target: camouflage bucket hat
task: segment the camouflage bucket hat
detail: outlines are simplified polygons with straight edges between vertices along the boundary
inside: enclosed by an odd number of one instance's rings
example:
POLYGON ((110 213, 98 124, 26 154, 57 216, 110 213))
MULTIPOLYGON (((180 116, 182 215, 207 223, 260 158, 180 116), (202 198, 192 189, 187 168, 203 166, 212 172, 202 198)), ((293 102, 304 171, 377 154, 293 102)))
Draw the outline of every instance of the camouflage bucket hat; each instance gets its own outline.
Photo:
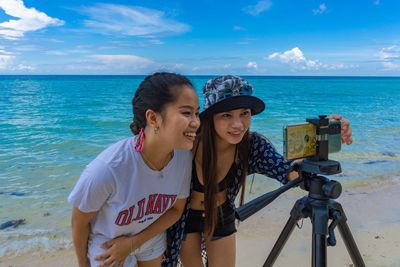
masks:
POLYGON ((231 75, 219 77, 210 80, 203 86, 204 104, 204 108, 200 115, 201 120, 214 114, 242 108, 250 108, 252 115, 260 114, 265 108, 264 102, 260 99, 252 95, 253 93, 253 86, 249 84, 246 80, 240 77, 231 75))

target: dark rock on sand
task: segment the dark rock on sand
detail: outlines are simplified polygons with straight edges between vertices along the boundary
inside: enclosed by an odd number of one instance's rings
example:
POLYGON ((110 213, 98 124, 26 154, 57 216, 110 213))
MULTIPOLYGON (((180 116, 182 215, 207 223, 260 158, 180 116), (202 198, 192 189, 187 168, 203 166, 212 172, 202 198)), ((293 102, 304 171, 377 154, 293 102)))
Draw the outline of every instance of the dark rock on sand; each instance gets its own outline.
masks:
POLYGON ((4 223, 0 225, 0 230, 1 230, 11 227, 16 228, 21 225, 24 225, 25 223, 25 219, 20 219, 16 220, 11 220, 4 223))
POLYGON ((372 165, 373 164, 387 162, 387 160, 375 160, 377 161, 373 161, 365 162, 364 164, 372 165))
POLYGON ((386 156, 395 157, 396 157, 396 154, 391 152, 382 152, 382 155, 386 156))
POLYGON ((18 196, 23 196, 27 194, 24 193, 12 192, 11 195, 18 196))

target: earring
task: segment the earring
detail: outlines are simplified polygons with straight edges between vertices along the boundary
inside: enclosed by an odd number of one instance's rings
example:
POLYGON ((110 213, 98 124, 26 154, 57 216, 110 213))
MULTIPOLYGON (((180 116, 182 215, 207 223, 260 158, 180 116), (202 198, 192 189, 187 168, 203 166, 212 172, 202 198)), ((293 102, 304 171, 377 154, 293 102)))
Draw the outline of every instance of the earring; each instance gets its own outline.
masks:
POLYGON ((154 133, 157 134, 158 134, 158 127, 154 128, 154 133))
POLYGON ((143 128, 142 127, 139 133, 135 138, 135 146, 134 148, 136 152, 140 152, 143 146, 144 136, 143 128))

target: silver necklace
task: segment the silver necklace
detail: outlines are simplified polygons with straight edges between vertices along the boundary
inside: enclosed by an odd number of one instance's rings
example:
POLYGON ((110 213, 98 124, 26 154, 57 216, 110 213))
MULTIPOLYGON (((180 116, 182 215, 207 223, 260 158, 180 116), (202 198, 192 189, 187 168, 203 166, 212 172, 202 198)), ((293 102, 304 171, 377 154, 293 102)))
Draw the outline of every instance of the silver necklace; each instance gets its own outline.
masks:
POLYGON ((149 167, 154 170, 159 171, 159 172, 160 177, 163 178, 163 174, 162 170, 167 164, 170 158, 171 159, 173 155, 173 152, 169 153, 168 157, 166 157, 166 161, 165 159, 160 170, 158 170, 158 168, 146 157, 144 152, 142 150, 140 153, 142 157, 147 165, 151 165, 149 167))

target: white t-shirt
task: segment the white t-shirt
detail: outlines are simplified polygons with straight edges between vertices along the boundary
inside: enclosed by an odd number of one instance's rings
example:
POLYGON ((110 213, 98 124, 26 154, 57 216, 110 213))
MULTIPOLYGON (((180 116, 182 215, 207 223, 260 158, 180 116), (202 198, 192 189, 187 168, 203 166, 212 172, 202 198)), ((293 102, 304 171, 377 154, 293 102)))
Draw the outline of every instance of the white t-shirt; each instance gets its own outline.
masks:
POLYGON ((91 230, 90 237, 91 241, 105 242, 121 235, 134 235, 140 232, 156 220, 171 207, 177 198, 187 198, 189 194, 192 163, 191 151, 174 150, 174 156, 162 171, 154 171, 147 166, 140 154, 134 150, 134 136, 120 141, 110 146, 95 158, 85 169, 70 195, 68 201, 82 212, 89 212, 98 211, 91 221, 91 230))

